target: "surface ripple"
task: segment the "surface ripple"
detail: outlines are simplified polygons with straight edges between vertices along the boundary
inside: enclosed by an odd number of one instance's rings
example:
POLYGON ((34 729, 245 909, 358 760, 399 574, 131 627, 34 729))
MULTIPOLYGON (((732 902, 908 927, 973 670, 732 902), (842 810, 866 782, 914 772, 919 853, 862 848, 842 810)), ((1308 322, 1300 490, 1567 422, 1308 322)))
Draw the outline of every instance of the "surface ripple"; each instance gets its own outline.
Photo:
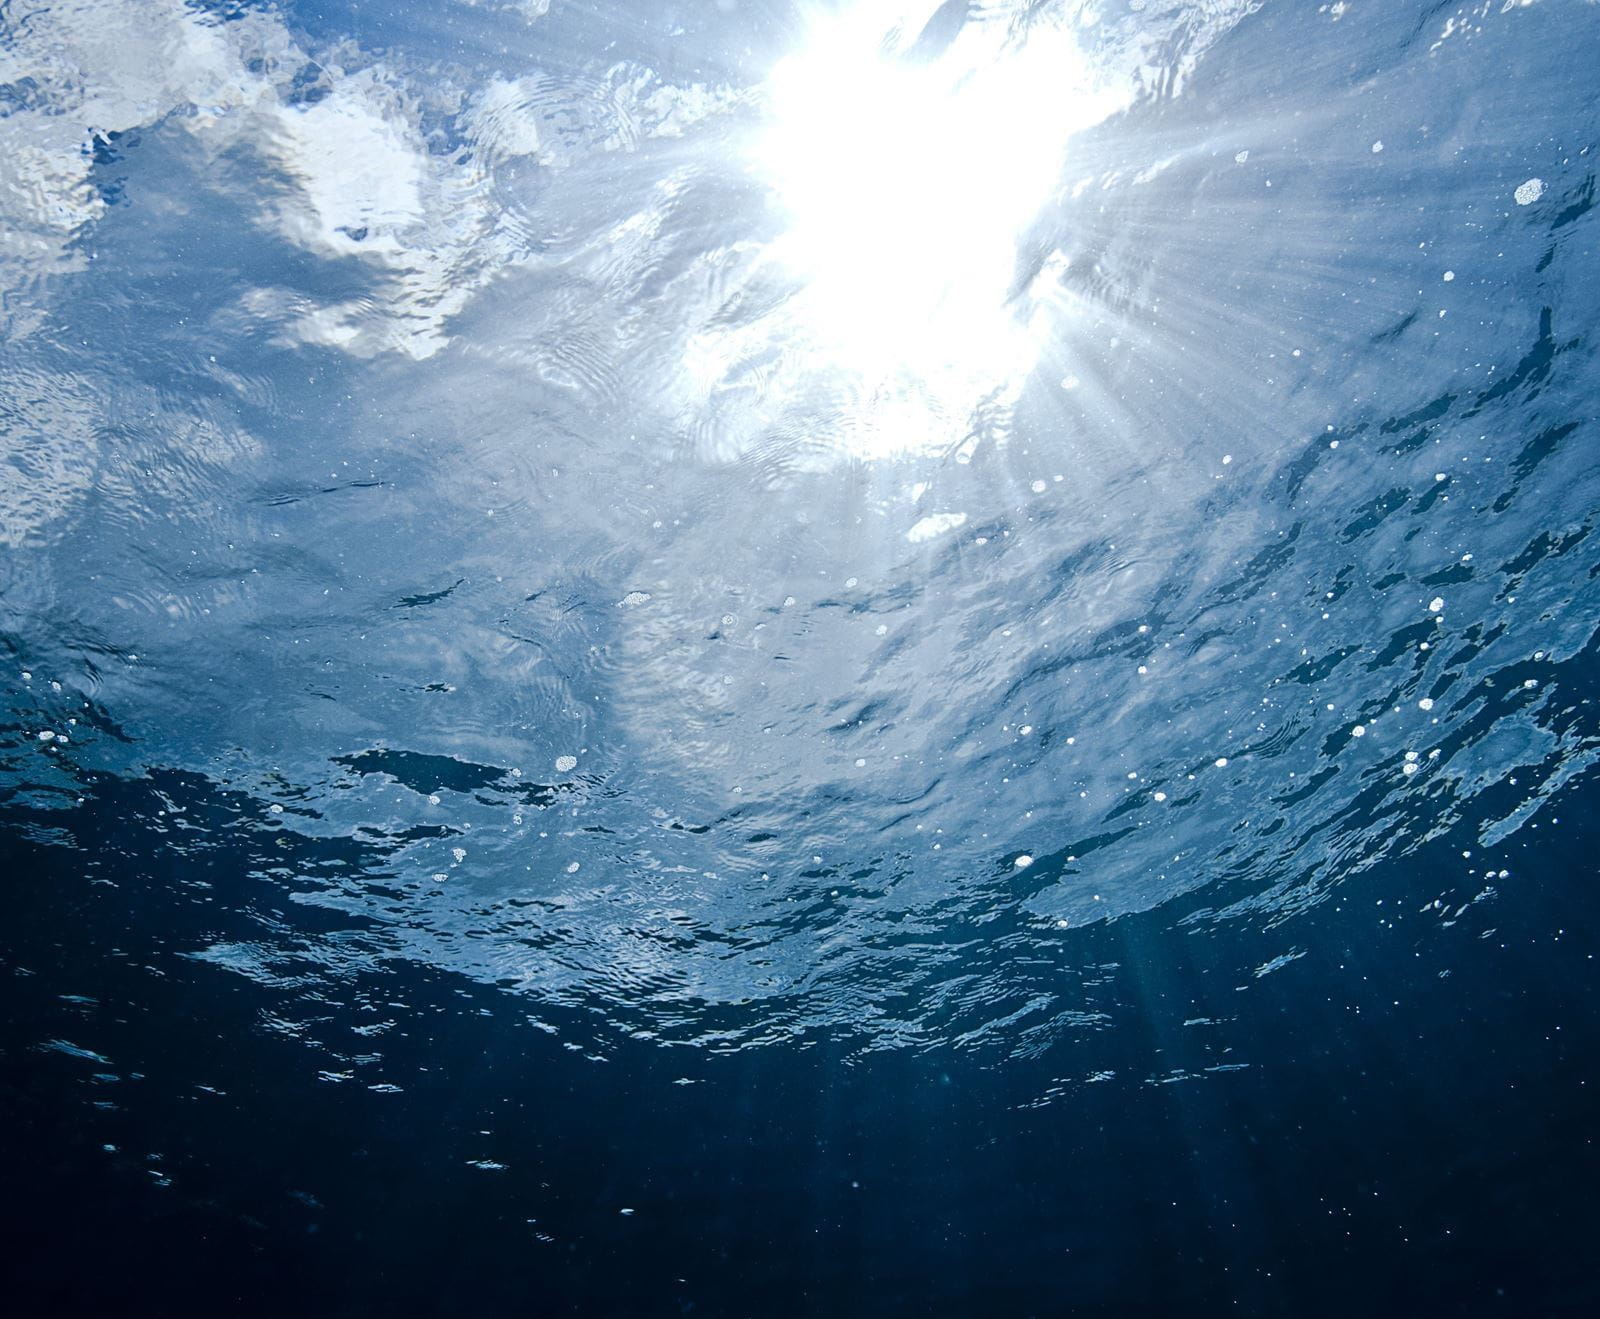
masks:
POLYGON ((0 474, 0 819, 50 848, 105 846, 85 820, 115 801, 130 836, 237 875, 191 895, 248 923, 180 951, 290 998, 405 960, 496 986, 529 1013, 583 1012, 592 1049, 619 1035, 720 1050, 837 1036, 858 1049, 976 1049, 1029 1058, 1120 1022, 1094 927, 1161 910, 1176 928, 1286 927, 1373 867, 1478 821, 1453 911, 1482 891, 1484 868, 1595 762, 1600 483, 1594 449, 1594 105, 1565 69, 1596 32, 1553 3, 1451 23, 1386 9, 1203 3, 1081 26, 1073 5, 986 4, 914 53, 938 61, 982 31, 1010 52, 1067 31, 1120 100, 1073 139, 1020 243, 1008 313, 1029 323, 1033 357, 966 375, 869 377, 809 325, 806 281, 782 264, 783 211, 751 166, 770 60, 802 20, 726 17, 694 72, 644 38, 597 59, 550 15, 475 14, 515 49, 333 46, 266 6, 222 14, 164 0, 141 27, 90 0, 1 20, 6 158, 28 168, 0 178, 0 474))

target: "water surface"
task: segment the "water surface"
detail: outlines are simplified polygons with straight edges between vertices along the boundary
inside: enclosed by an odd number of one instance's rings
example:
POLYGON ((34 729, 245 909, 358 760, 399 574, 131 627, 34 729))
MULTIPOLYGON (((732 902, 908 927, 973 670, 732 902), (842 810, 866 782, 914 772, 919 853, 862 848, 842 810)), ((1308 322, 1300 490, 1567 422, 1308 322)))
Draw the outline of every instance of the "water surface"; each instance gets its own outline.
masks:
POLYGON ((540 1314, 1123 1313, 1337 1308, 1526 1314, 1587 1310, 1594 907, 1588 806, 1596 747, 1595 189, 1597 12, 1591 4, 999 3, 111 3, 0 6, 0 838, 6 860, 4 1095, 24 1289, 61 1306, 453 1313, 497 1303, 540 1314), (104 1252, 89 1278, 66 1225, 104 1252))

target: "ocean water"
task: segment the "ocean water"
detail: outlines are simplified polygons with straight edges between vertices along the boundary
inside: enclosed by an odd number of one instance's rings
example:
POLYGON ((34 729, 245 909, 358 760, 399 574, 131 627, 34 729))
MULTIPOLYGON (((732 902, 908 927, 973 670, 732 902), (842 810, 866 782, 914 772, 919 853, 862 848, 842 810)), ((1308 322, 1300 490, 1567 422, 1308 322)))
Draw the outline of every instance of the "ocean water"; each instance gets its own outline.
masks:
POLYGON ((0 1279, 20 1313, 603 1316, 1593 1314, 1596 1272, 1600 586, 1595 173, 1600 146, 1600 7, 1585 0, 1171 0, 438 0, 4 0, 0 14, 0 1164, 6 1225, 0 1279))

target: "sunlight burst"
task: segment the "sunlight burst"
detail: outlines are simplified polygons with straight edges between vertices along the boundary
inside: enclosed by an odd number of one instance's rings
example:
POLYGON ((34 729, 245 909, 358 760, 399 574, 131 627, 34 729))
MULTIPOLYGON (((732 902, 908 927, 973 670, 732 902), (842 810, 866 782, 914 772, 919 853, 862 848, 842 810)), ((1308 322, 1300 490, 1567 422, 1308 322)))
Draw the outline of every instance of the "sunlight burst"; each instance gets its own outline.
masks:
POLYGON ((814 22, 807 45, 776 68, 769 83, 770 124, 758 143, 756 163, 789 223, 775 254, 805 285, 792 304, 816 350, 862 380, 870 396, 897 394, 895 437, 864 435, 867 448, 905 448, 904 399, 921 395, 931 415, 962 417, 979 398, 1030 367, 1035 349, 1016 291, 1019 239, 1053 193, 1071 135, 1103 119, 1121 104, 1115 93, 1097 85, 1070 30, 1039 26, 1019 40, 999 24, 966 22, 941 49, 931 50, 924 29, 932 5, 872 0, 814 22))

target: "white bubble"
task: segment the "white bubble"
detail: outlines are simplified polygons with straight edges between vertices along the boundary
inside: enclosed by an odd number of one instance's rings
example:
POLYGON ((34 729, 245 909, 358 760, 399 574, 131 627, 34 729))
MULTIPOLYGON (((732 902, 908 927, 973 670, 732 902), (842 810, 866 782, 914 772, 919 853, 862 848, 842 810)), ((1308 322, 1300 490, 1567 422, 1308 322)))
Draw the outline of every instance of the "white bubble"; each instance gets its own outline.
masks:
POLYGON ((1047 483, 1041 479, 1036 479, 1031 484, 1031 490, 1036 494, 1044 492, 1047 488, 1047 483))
POLYGON ((1237 152, 1234 158, 1235 163, 1242 164, 1247 162, 1250 154, 1247 149, 1237 152))
POLYGON ((563 755, 556 758, 554 763, 555 769, 559 772, 567 772, 575 769, 578 762, 575 756, 569 755, 563 755))
POLYGON ((1033 731, 1033 727, 1030 725, 1024 725, 1019 729, 1019 733, 1024 736, 1030 735, 1033 731))
POLYGON ((1526 206, 1538 200, 1543 194, 1545 185, 1542 179, 1536 178, 1530 178, 1516 188, 1514 198, 1518 205, 1526 206))
POLYGON ((1364 737, 1367 731, 1365 726, 1357 724, 1353 727, 1351 731, 1352 736, 1357 738, 1364 737))
POLYGON ((1402 772, 1407 776, 1414 775, 1418 770, 1418 765, 1414 763, 1408 762, 1402 765, 1402 772))
POLYGON ((1167 794, 1161 791, 1157 791, 1153 795, 1154 800, 1158 802, 1164 802, 1167 798, 1167 794))
POLYGON ((1433 708, 1435 703, 1433 698, 1420 698, 1418 702, 1418 707, 1424 711, 1428 711, 1433 708))
POLYGON ((1220 768, 1226 768, 1229 762, 1227 757, 1220 757, 1215 760, 1215 767, 1220 768))
POLYGON ((635 608, 651 600, 651 594, 641 591, 631 591, 619 603, 619 607, 635 608))
POLYGON ((1014 863, 1015 867, 1021 869, 1025 869, 1033 864, 1034 859, 1031 855, 1023 854, 1015 858, 1014 863))
POLYGON ((1442 277, 1445 282, 1452 282, 1455 278, 1455 272, 1452 270, 1447 270, 1442 277))
POLYGON ((1438 613, 1444 610, 1445 606, 1444 598, 1435 596, 1429 603, 1428 608, 1429 612, 1438 613))
POLYGON ((566 872, 570 874, 579 872, 580 867, 580 862, 574 861, 567 865, 566 872))
POLYGON ((1379 140, 1373 142, 1370 149, 1373 154, 1381 153, 1384 149, 1383 141, 1379 140))

